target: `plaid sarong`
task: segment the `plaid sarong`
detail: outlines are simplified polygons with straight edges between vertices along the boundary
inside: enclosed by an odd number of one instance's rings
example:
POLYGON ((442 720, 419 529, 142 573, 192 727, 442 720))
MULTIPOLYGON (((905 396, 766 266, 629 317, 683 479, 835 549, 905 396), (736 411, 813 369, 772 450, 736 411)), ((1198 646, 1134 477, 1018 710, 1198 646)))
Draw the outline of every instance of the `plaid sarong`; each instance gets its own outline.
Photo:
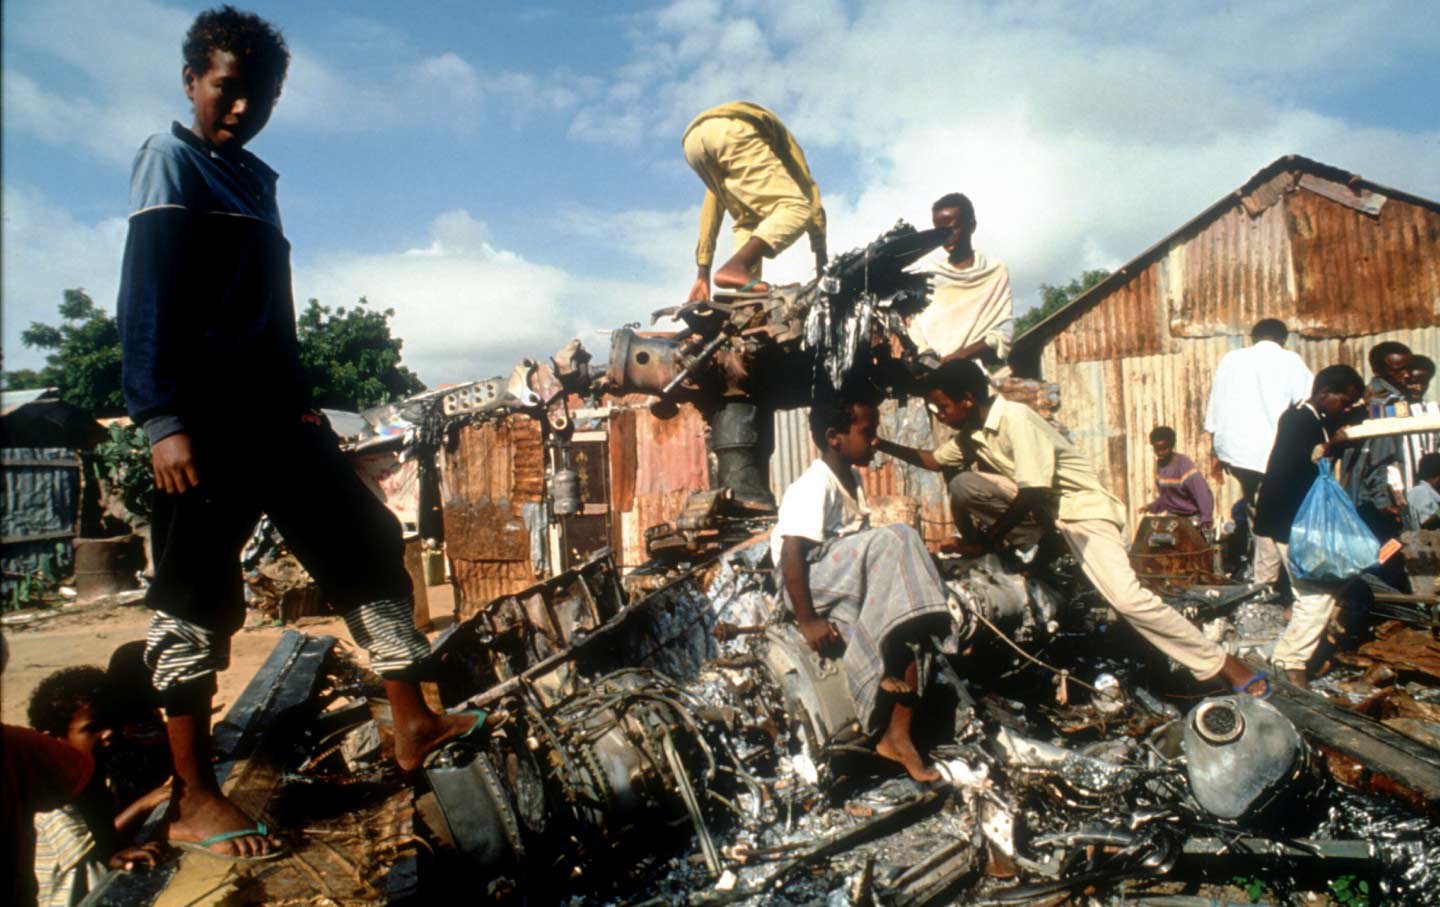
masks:
POLYGON ((856 713, 866 734, 874 735, 884 728, 889 716, 877 714, 877 695, 890 658, 892 670, 910 661, 907 645, 924 642, 934 631, 942 635, 949 616, 944 585, 920 535, 909 526, 894 524, 828 540, 813 553, 808 578, 817 614, 834 622, 847 642, 842 660, 856 713))

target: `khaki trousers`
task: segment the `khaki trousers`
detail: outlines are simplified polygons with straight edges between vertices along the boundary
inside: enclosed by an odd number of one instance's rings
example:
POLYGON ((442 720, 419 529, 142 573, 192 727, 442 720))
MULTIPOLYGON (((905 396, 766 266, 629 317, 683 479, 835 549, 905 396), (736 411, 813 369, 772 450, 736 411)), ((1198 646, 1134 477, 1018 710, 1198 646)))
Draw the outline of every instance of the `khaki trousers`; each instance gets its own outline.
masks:
POLYGON ((1273 585, 1278 581, 1284 556, 1276 542, 1271 539, 1256 535, 1254 539, 1254 551, 1253 578, 1255 582, 1273 585))
MULTIPOLYGON (((1130 564, 1120 529, 1108 520, 1057 521, 1057 527, 1086 576, 1109 605, 1149 643, 1203 681, 1218 675, 1226 659, 1224 651, 1158 596, 1141 586, 1130 564)), ((981 527, 988 527, 1004 512, 1019 490, 1007 477, 973 471, 960 474, 951 483, 952 496, 959 487, 962 498, 952 497, 952 510, 967 520, 981 527)), ((1010 539, 1014 544, 1016 533, 1012 531, 1010 539)))
POLYGON ((1310 659, 1314 654, 1327 627, 1336 602, 1335 597, 1310 583, 1296 578, 1290 570, 1287 544, 1274 542, 1280 560, 1290 577, 1294 595, 1291 618, 1276 644, 1271 661, 1284 670, 1305 670, 1310 659))
POLYGON ((684 151, 687 162, 732 217, 736 250, 753 236, 764 242, 775 256, 780 254, 805 233, 813 214, 811 200, 791 176, 780 158, 749 123, 741 119, 709 118, 696 125, 685 137, 684 151))

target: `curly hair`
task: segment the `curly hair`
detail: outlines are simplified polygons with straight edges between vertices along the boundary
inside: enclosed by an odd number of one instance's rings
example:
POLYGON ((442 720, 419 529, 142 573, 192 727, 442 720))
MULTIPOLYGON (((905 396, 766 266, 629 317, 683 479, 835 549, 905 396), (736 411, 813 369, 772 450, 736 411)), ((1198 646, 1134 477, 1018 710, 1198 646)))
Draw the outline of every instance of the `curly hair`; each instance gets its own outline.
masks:
POLYGON ((826 433, 830 428, 841 434, 847 433, 855 420, 855 411, 857 407, 875 405, 871 394, 848 390, 818 397, 812 403, 808 417, 812 440, 823 453, 826 447, 826 433))
POLYGON ((281 31, 254 13, 240 11, 227 4, 217 9, 206 10, 197 16, 186 35, 183 47, 184 62, 198 77, 209 70, 212 51, 228 51, 256 68, 258 74, 271 77, 277 96, 288 72, 290 53, 281 31))
POLYGON ((74 666, 52 673, 39 684, 32 695, 28 707, 28 720, 33 729, 57 737, 63 737, 67 734, 75 712, 84 705, 94 707, 100 704, 107 686, 106 672, 95 666, 74 666))

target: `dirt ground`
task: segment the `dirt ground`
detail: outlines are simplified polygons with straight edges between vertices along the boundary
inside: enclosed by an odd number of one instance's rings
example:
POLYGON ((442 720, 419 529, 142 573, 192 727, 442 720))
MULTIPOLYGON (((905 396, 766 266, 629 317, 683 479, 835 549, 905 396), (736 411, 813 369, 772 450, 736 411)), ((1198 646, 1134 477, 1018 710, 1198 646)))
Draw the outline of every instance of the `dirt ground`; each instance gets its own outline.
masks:
MULTIPOLYGON (((123 643, 144 638, 149 614, 141 603, 123 605, 109 603, 80 607, 33 624, 4 627, 11 658, 0 680, 0 720, 7 724, 28 726, 26 711, 31 693, 46 676, 62 668, 77 665, 106 666, 112 651, 123 643)), ((350 636, 342 619, 332 618, 304 618, 292 626, 269 625, 243 628, 232 640, 231 666, 218 677, 217 714, 222 716, 244 689, 286 629, 294 628, 313 635, 332 635, 350 642, 350 636)), ((452 622, 453 599, 450 585, 429 587, 427 595, 434 626, 432 637, 452 622)))

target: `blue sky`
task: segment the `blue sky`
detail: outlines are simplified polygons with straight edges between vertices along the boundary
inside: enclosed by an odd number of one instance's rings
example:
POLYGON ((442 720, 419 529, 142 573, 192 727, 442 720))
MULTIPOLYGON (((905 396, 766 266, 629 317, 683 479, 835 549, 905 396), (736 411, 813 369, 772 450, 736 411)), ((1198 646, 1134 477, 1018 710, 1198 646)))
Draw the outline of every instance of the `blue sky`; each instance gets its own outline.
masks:
MULTIPOLYGON (((522 356, 547 357, 575 335, 603 358, 607 341, 597 333, 681 300, 690 282, 700 186, 680 155, 679 133, 696 111, 739 97, 778 111, 802 142, 826 200, 834 252, 866 242, 902 217, 922 224, 935 196, 961 189, 977 202, 980 249, 1009 263, 1020 309, 1034 303, 1040 283, 1063 283, 1084 268, 1120 265, 1281 154, 1301 153, 1427 197, 1440 198, 1440 116, 1436 112, 1440 18, 1427 3, 983 3, 680 0, 670 3, 513 4, 446 2, 257 3, 250 7, 283 27, 296 59, 272 125, 249 146, 281 172, 281 206, 294 250, 296 297, 346 305, 361 295, 394 310, 407 361, 430 384, 500 374, 522 356)), ((128 0, 7 0, 3 7, 3 268, 5 368, 36 366, 41 358, 17 343, 29 320, 52 318, 64 287, 81 286, 112 307, 124 237, 129 160, 144 137, 190 115, 180 85, 180 41, 199 4, 128 0)), ((780 279, 805 279, 809 262, 804 242, 771 266, 780 279)))

